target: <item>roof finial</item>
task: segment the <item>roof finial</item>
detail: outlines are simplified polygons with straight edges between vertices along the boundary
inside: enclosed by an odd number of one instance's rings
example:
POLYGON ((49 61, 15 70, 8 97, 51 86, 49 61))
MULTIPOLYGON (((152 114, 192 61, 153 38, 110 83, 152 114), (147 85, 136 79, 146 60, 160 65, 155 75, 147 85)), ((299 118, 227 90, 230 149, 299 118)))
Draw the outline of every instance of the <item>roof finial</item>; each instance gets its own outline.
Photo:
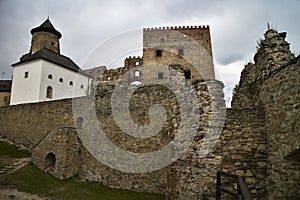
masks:
POLYGON ((268 21, 267 24, 267 29, 270 30, 270 25, 268 21))

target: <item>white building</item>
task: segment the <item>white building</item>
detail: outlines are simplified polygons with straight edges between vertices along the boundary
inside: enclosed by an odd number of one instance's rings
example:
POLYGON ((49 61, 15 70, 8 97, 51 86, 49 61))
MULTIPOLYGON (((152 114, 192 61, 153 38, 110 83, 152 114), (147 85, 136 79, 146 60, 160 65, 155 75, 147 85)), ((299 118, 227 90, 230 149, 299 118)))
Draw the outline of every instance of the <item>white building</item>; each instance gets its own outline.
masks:
POLYGON ((21 57, 20 62, 13 64, 13 77, 11 95, 10 105, 38 102, 84 96, 89 94, 92 78, 86 74, 69 58, 60 54, 59 41, 62 35, 54 28, 49 19, 47 19, 43 24, 31 30, 32 38, 30 52, 21 57))

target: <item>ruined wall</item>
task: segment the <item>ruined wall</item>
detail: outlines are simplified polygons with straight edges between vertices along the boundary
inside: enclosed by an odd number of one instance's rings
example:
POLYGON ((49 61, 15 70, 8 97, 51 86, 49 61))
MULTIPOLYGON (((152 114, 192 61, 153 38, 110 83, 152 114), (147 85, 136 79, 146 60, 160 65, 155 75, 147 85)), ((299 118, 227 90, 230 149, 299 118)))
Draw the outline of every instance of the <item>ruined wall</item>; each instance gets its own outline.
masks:
POLYGON ((298 57, 296 61, 288 65, 284 65, 279 68, 265 81, 260 94, 262 101, 264 102, 266 114, 266 129, 268 145, 268 162, 267 195, 269 199, 299 199, 300 197, 299 185, 300 181, 300 132, 300 110, 300 58, 298 57))
MULTIPOLYGON (((247 185, 252 196, 261 199, 266 196, 267 162, 267 156, 268 152, 267 147, 267 140, 265 130, 265 120, 264 109, 261 105, 253 108, 243 109, 227 109, 226 122, 222 135, 224 138, 222 158, 222 171, 238 175, 242 177, 247 185)), ((226 185, 233 190, 237 190, 236 186, 230 185, 226 185)))
MULTIPOLYGON (((143 58, 138 56, 139 57, 132 56, 134 57, 129 56, 129 57, 125 59, 123 67, 121 67, 114 69, 105 70, 101 73, 100 77, 100 81, 113 81, 118 80, 122 78, 123 74, 127 72, 133 68, 143 64, 143 58)), ((135 72, 132 72, 132 76, 134 76, 133 73, 135 72)))
MULTIPOLYGON (((254 57, 255 63, 248 63, 242 73, 240 82, 234 91, 232 105, 233 109, 244 108, 255 109, 262 104, 265 116, 264 129, 267 153, 266 156, 267 160, 265 180, 266 187, 260 191, 266 190, 265 194, 268 199, 298 199, 300 195, 297 185, 300 183, 299 152, 300 136, 299 125, 299 90, 300 86, 299 73, 299 57, 296 59, 289 49, 289 43, 285 42, 286 33, 279 33, 274 30, 270 29, 264 34, 265 38, 259 42, 258 50, 254 57)), ((256 127, 248 123, 250 130, 256 127)), ((231 118, 228 114, 227 121, 231 118)), ((232 164, 231 168, 236 168, 232 164)), ((256 182, 261 180, 259 177, 256 182)))
POLYGON ((245 67, 241 74, 241 77, 239 83, 234 90, 231 105, 232 108, 248 108, 256 106, 261 103, 259 96, 259 92, 263 83, 273 72, 277 70, 280 66, 285 65, 295 59, 294 55, 291 53, 289 43, 285 41, 286 36, 286 32, 280 33, 272 29, 268 29, 264 35, 264 39, 260 40, 258 44, 258 49, 254 57, 254 63, 248 63, 245 67))

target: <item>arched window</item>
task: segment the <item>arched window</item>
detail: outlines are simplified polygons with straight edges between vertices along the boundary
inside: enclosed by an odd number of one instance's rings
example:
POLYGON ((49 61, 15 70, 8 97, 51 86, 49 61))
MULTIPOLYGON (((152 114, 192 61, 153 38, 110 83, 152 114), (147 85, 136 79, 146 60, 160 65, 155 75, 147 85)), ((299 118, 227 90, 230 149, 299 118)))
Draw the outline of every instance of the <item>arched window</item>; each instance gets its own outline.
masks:
POLYGON ((60 78, 59 81, 60 82, 62 83, 63 82, 63 78, 60 78))
POLYGON ((46 98, 52 99, 53 97, 53 90, 51 86, 48 86, 47 89, 46 94, 46 98))
POLYGON ((73 82, 71 80, 69 83, 70 86, 73 86, 73 82))
POLYGON ((52 74, 49 74, 48 77, 48 79, 52 79, 52 74))
POLYGON ((139 70, 135 70, 134 73, 134 77, 137 77, 135 78, 140 77, 140 71, 139 70))
POLYGON ((84 85, 82 83, 80 87, 82 90, 84 87, 84 85))

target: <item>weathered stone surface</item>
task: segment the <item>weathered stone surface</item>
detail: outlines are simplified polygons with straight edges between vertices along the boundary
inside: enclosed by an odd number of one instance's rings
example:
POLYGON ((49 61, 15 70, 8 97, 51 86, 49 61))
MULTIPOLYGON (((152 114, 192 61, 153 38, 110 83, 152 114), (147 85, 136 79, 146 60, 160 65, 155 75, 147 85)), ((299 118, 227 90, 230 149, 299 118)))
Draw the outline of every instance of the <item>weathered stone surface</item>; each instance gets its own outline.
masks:
MULTIPOLYGON (((224 105, 222 93, 218 92, 224 88, 222 84, 214 80, 199 80, 192 83, 200 108, 200 120, 198 125, 193 124, 198 130, 192 144, 178 160, 164 168, 150 173, 125 173, 108 167, 98 162, 82 144, 75 130, 72 109, 72 103, 70 99, 48 102, 19 105, 0 108, 0 135, 26 147, 32 152, 32 160, 40 168, 47 171, 60 178, 65 178, 77 175, 83 180, 97 181, 112 187, 123 188, 140 191, 164 193, 170 199, 199 199, 205 196, 209 199, 215 199, 216 170, 221 170, 242 176, 248 187, 253 197, 261 199, 299 199, 300 195, 298 186, 300 181, 300 115, 300 57, 294 58, 289 49, 288 43, 284 40, 285 34, 268 29, 255 57, 255 63, 246 65, 235 93, 232 108, 226 110, 226 120, 222 133, 212 151, 204 157, 200 158, 199 153, 205 141, 212 145, 215 138, 205 138, 209 127, 218 128, 219 124, 210 121, 213 113, 221 114, 220 110, 213 110, 214 106, 224 105), (214 96, 209 91, 216 91, 214 96), (53 165, 53 154, 55 161, 53 165)), ((111 108, 111 96, 114 89, 114 85, 100 85, 95 91, 95 107, 98 121, 110 140, 121 148, 137 153, 154 151, 166 145, 174 138, 180 126, 180 104, 173 93, 163 86, 144 87, 135 91, 130 101, 130 112, 134 122, 141 125, 150 123, 149 107, 155 103, 160 103, 166 107, 166 122, 162 130, 157 134, 147 139, 135 138, 123 132, 113 119, 111 108)), ((184 69, 174 66, 175 71, 170 72, 170 81, 187 82, 184 77, 184 69)), ((87 125, 87 120, 83 118, 80 120, 75 118, 76 124, 83 127, 87 125)), ((82 105, 82 113, 92 111, 87 105, 82 105)), ((225 182, 231 189, 236 189, 238 185, 225 182)), ((193 107, 189 111, 194 112, 193 107)))

